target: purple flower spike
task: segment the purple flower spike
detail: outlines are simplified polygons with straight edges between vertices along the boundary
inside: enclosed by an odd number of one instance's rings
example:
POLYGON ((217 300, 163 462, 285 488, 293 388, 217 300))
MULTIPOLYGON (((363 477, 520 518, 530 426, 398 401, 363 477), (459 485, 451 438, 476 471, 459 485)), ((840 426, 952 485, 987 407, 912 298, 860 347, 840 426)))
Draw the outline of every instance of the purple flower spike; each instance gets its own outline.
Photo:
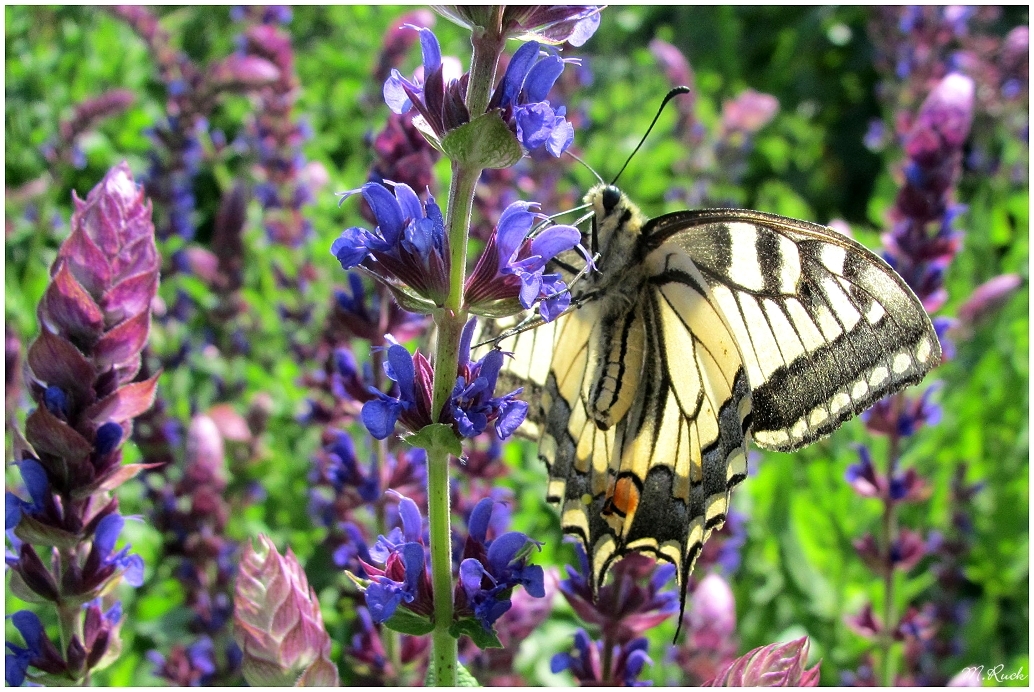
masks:
POLYGON ((466 284, 465 299, 473 312, 494 316, 513 314, 538 304, 540 312, 547 321, 554 319, 566 309, 571 299, 567 287, 558 274, 543 274, 546 264, 560 253, 578 248, 587 256, 579 244, 581 237, 579 231, 572 226, 563 225, 551 226, 532 238, 527 237, 536 220, 543 217, 532 211, 536 204, 515 201, 503 211, 495 230, 466 284))
POLYGON ((951 200, 952 189, 960 172, 963 148, 972 124, 975 98, 975 85, 972 78, 953 72, 942 79, 925 100, 905 138, 904 147, 908 158, 903 169, 905 182, 898 194, 891 213, 894 224, 892 231, 884 236, 885 254, 889 262, 914 290, 929 312, 933 312, 942 306, 948 297, 943 287, 944 271, 962 244, 952 224, 962 209, 951 200))
MULTIPOLYGON (((346 229, 332 245, 331 250, 345 270, 361 265, 390 286, 401 286, 415 293, 431 306, 443 304, 448 292, 449 255, 442 211, 429 195, 426 203, 421 203, 415 192, 408 185, 396 184, 394 196, 383 184, 367 183, 358 190, 372 209, 378 225, 373 232, 357 227, 346 229)), ((350 195, 357 191, 344 193, 350 195)))

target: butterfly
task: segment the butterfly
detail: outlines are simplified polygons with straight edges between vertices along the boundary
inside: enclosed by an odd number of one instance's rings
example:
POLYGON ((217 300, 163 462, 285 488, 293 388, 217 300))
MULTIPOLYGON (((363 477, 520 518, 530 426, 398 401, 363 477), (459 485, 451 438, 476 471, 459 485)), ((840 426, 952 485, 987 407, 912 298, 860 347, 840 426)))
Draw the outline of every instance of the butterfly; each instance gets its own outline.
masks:
MULTIPOLYGON (((584 196, 592 212, 591 246, 599 250, 598 268, 571 283, 572 306, 554 321, 516 333, 504 331, 496 345, 513 355, 501 376, 505 384, 524 387, 532 406, 520 433, 538 441, 538 455, 549 471, 547 500, 559 506, 563 531, 581 540, 589 561, 589 584, 594 594, 617 558, 635 551, 675 564, 684 609, 689 575, 707 537, 724 524, 733 488, 746 478, 749 440, 763 449, 790 452, 816 441, 885 396, 917 382, 940 361, 940 344, 927 313, 908 286, 883 259, 848 237, 818 224, 751 210, 717 209, 675 212, 648 220, 619 188, 600 183, 584 196)), ((571 257, 561 255, 552 268, 572 277, 571 257)))

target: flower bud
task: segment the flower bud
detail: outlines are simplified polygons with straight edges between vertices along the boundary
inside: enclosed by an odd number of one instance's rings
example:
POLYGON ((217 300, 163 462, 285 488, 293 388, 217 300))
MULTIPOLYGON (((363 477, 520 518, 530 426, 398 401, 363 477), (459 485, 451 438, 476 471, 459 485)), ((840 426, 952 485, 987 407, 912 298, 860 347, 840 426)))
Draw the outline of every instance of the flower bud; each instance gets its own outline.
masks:
POLYGON ((236 584, 234 602, 234 632, 236 641, 243 651, 242 672, 251 686, 338 686, 337 668, 329 659, 331 642, 324 626, 317 599, 293 553, 288 549, 285 556, 280 555, 270 539, 260 534, 257 548, 251 543, 245 547, 236 584))
POLYGON ((796 640, 785 643, 776 643, 757 648, 739 658, 704 686, 746 687, 769 686, 817 686, 819 675, 819 664, 809 670, 804 668, 808 656, 809 644, 806 636, 796 640))

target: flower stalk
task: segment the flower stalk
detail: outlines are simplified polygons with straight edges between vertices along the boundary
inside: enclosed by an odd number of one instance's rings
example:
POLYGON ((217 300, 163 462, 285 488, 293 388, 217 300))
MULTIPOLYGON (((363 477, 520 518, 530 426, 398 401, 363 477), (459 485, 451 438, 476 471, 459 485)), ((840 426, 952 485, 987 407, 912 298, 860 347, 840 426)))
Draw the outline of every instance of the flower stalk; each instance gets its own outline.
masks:
MULTIPOLYGON (((437 420, 452 391, 456 379, 462 329, 466 321, 466 313, 461 307, 465 282, 466 252, 475 187, 483 169, 453 161, 446 226, 450 249, 449 291, 445 308, 435 312, 434 317, 438 333, 434 361, 435 370, 432 399, 432 420, 437 420)), ((437 686, 456 686, 458 643, 449 631, 453 618, 449 470, 449 452, 442 448, 428 450, 428 514, 430 525, 430 538, 432 581, 435 610, 435 629, 433 635, 432 664, 437 686)), ((468 104, 481 104, 481 110, 470 111, 479 115, 488 103, 495 63, 498 59, 497 52, 491 59, 492 67, 475 81, 473 65, 468 94, 468 104)), ((475 66, 478 61, 477 44, 475 40, 475 66)), ((489 59, 482 54, 481 61, 486 63, 489 59)))

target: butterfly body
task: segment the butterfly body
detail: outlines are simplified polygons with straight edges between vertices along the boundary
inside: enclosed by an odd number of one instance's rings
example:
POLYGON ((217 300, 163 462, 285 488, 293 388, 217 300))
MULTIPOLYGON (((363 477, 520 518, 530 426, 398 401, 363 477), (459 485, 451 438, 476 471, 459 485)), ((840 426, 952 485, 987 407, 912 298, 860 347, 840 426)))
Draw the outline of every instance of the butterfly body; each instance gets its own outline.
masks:
POLYGON ((684 598, 689 574, 707 536, 724 523, 732 488, 746 477, 748 441, 771 450, 792 451, 820 438, 885 395, 917 381, 941 359, 937 337, 921 304, 888 265, 861 245, 823 226, 754 211, 724 209, 678 212, 647 220, 618 188, 598 184, 585 197, 595 213, 589 243, 599 250, 598 270, 572 285, 572 309, 553 322, 502 341, 500 347, 515 354, 507 374, 533 395, 525 433, 539 440, 539 455, 549 470, 548 500, 559 505, 563 530, 581 539, 590 561, 590 585, 596 589, 617 557, 636 550, 676 564, 684 598))

